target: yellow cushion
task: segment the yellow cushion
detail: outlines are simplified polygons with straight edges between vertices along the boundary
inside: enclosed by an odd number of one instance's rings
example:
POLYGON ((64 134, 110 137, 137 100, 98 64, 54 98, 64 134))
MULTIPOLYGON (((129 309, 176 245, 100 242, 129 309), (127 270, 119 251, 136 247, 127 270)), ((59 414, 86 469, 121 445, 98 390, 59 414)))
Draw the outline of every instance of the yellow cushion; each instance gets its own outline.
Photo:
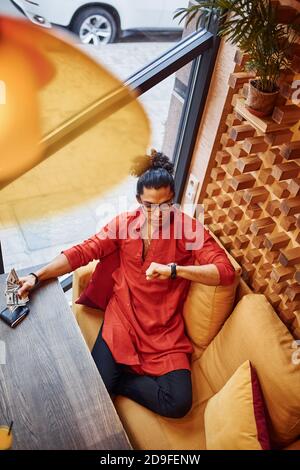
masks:
POLYGON ((293 351, 292 347, 293 337, 281 321, 264 295, 260 294, 247 294, 239 302, 219 333, 207 348, 199 360, 203 372, 214 393, 218 393, 239 366, 249 359, 257 372, 269 417, 268 424, 272 447, 283 447, 288 445, 296 439, 300 433, 300 365, 293 364, 291 359, 293 351))
POLYGON ((94 260, 88 264, 77 269, 73 273, 72 298, 72 309, 88 347, 91 351, 98 335, 101 325, 103 321, 104 313, 102 310, 88 307, 75 303, 75 302, 89 282, 94 269, 97 264, 98 260, 94 260))
POLYGON ((134 401, 126 397, 119 395, 115 397, 114 404, 134 449, 147 450, 204 450, 206 447, 205 443, 204 420, 204 411, 207 401, 213 394, 213 393, 200 368, 198 360, 192 364, 192 378, 193 400, 192 408, 183 418, 177 419, 163 417, 140 405, 134 401))
POLYGON ((193 343, 194 349, 192 360, 194 360, 202 354, 205 349, 220 330, 225 321, 232 311, 235 299, 236 289, 240 279, 239 275, 236 271, 236 276, 235 280, 231 285, 225 286, 208 286, 200 283, 192 282, 186 299, 184 304, 183 313, 187 334, 193 343))
POLYGON ((266 432, 266 424, 262 416, 257 425, 255 414, 254 402, 257 398, 253 392, 252 387, 252 378, 250 362, 246 360, 237 370, 220 391, 209 400, 206 406, 204 414, 206 445, 208 450, 262 450, 262 448, 269 449, 268 433, 264 432, 264 440, 258 429, 262 425, 266 432))
POLYGON ((94 345, 104 318, 104 312, 99 309, 90 308, 82 305, 78 305, 76 316, 76 318, 82 334, 87 344, 90 351, 92 351, 94 345))
POLYGON ((72 306, 73 312, 76 317, 78 309, 79 311, 81 306, 82 305, 74 303, 79 297, 82 292, 88 284, 91 278, 93 272, 99 260, 94 260, 87 264, 77 269, 73 272, 72 295, 72 306))
POLYGON ((284 450, 298 450, 299 452, 300 448, 300 439, 298 439, 298 440, 294 442, 288 446, 283 449, 284 450))
POLYGON ((205 450, 204 412, 205 404, 194 407, 189 411, 188 415, 178 419, 162 417, 128 398, 120 395, 114 399, 114 404, 131 443, 135 450, 205 450))

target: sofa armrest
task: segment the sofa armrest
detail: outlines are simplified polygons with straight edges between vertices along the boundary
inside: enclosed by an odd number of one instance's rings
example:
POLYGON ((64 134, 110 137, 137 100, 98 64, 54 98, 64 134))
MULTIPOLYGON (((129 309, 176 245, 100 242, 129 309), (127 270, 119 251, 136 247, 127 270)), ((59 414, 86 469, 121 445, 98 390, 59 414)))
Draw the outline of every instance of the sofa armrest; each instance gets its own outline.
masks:
POLYGON ((79 305, 74 303, 79 297, 82 292, 87 285, 91 278, 93 272, 99 260, 94 260, 86 265, 76 269, 73 273, 72 296, 72 309, 76 317, 79 305))
POLYGON ((99 260, 94 260, 88 264, 77 269, 73 273, 72 302, 72 309, 82 334, 86 342, 88 347, 91 351, 98 335, 100 327, 103 321, 104 313, 102 310, 88 307, 83 305, 77 304, 74 302, 78 299, 82 292, 88 284, 91 278, 93 272, 99 260))

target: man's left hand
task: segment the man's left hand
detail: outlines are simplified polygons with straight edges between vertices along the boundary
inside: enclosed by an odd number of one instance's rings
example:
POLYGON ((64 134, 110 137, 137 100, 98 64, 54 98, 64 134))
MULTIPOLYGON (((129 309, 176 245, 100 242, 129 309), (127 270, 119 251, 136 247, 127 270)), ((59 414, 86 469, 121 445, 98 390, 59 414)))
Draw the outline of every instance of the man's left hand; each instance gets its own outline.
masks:
POLYGON ((170 266, 154 262, 152 262, 146 271, 146 278, 147 280, 158 279, 167 279, 170 277, 171 273, 171 268, 170 266))

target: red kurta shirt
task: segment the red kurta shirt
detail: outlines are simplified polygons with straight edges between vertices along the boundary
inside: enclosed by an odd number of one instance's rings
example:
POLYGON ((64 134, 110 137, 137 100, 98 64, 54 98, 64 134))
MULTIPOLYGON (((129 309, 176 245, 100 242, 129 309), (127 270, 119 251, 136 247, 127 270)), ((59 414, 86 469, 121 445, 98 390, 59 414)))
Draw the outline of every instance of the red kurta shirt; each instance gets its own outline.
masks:
POLYGON ((220 276, 220 284, 227 285, 234 281, 235 271, 225 252, 202 225, 176 208, 170 224, 170 239, 164 239, 159 230, 154 233, 145 258, 143 260, 143 241, 140 233, 141 227, 146 218, 141 208, 132 212, 125 212, 117 216, 104 226, 101 231, 83 242, 63 251, 68 260, 73 271, 95 259, 100 259, 119 249, 120 265, 112 274, 114 281, 113 293, 105 311, 102 335, 116 361, 127 365, 134 373, 158 376, 177 369, 190 369, 190 356, 193 351, 193 346, 186 334, 183 316, 183 306, 191 281, 181 278, 163 280, 159 279, 147 280, 145 273, 152 262, 166 264, 175 262, 180 265, 208 264, 212 263, 217 266, 220 276), (195 230, 202 230, 202 244, 196 248, 186 245, 195 240, 195 230), (180 230, 183 220, 190 220, 192 230, 180 230), (131 229, 130 235, 124 232, 125 225, 131 229))

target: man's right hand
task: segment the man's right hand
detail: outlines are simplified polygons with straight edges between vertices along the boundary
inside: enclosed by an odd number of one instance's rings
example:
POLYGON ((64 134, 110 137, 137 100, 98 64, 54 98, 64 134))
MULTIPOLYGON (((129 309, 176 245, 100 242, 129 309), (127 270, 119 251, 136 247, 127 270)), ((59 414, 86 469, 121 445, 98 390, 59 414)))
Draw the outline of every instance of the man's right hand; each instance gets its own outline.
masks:
POLYGON ((18 294, 21 299, 21 297, 25 297, 28 295, 29 291, 33 289, 35 285, 35 277, 32 275, 26 275, 28 276, 20 277, 19 276, 20 286, 21 286, 18 291, 18 294))

